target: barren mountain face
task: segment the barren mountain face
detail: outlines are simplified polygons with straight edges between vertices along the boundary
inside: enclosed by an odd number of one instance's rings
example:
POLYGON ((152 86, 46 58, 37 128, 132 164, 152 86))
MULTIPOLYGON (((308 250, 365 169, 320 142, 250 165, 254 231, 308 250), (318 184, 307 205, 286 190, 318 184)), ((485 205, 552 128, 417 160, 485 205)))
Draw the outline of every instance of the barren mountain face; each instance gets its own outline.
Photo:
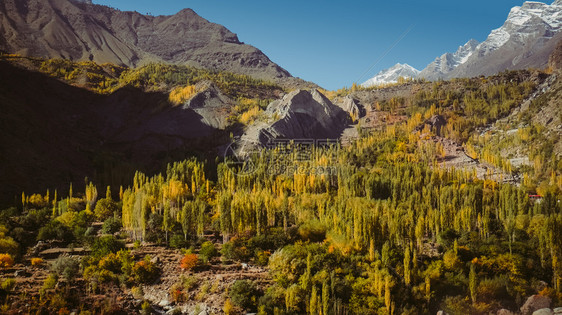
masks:
POLYGON ((549 67, 553 70, 558 71, 562 70, 562 41, 559 41, 554 51, 551 55, 549 59, 549 67))
POLYGON ((108 62, 132 67, 152 61, 161 61, 186 64, 221 71, 228 71, 245 74, 264 79, 270 79, 290 77, 289 73, 274 63, 257 48, 241 43, 236 35, 224 27, 205 20, 189 9, 183 10, 172 16, 148 16, 135 12, 124 12, 104 6, 91 4, 91 1, 62 0, 5 0, 0 3, 0 50, 30 56, 37 56, 53 58, 67 58, 73 60, 91 60, 102 63, 108 62))

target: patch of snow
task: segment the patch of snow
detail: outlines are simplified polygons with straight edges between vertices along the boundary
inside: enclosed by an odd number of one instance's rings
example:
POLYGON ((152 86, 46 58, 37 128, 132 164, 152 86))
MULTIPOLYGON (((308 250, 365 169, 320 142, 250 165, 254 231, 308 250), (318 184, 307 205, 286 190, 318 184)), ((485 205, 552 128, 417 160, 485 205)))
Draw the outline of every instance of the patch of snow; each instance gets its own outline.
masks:
POLYGON ((394 66, 388 69, 383 70, 373 77, 360 85, 366 87, 385 84, 397 83, 400 77, 405 78, 415 78, 419 75, 420 71, 407 64, 401 64, 399 63, 394 66))

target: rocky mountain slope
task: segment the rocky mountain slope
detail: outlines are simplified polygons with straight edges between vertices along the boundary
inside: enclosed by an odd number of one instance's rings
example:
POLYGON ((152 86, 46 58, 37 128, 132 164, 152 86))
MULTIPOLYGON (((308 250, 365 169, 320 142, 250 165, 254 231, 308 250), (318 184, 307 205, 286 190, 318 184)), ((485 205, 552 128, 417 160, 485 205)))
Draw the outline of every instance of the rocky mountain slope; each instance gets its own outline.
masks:
POLYGON ((388 84, 397 83, 400 78, 415 78, 419 76, 420 71, 407 64, 402 64, 398 63, 392 67, 381 71, 376 75, 370 79, 360 85, 367 87, 388 84))
POLYGON ((548 57, 561 37, 557 35, 562 28, 562 1, 558 0, 550 5, 538 2, 526 2, 520 7, 515 7, 511 10, 507 19, 503 26, 491 32, 487 39, 478 46, 474 54, 464 63, 450 73, 445 77, 468 77, 480 75, 490 75, 508 69, 543 68, 547 65, 548 57))
POLYGON ((555 49, 549 58, 549 68, 554 71, 558 72, 562 70, 562 41, 559 41, 557 44, 555 49))
POLYGON ((478 44, 472 39, 453 54, 447 53, 438 58, 421 71, 419 76, 430 80, 477 76, 482 75, 492 75, 505 70, 513 70, 531 68, 546 68, 549 56, 562 38, 560 32, 562 28, 562 0, 557 0, 550 5, 538 2, 526 2, 521 6, 512 8, 504 24, 499 28, 492 31, 484 42, 478 44))
POLYGON ((143 15, 136 12, 124 12, 109 7, 93 4, 89 1, 61 0, 5 0, 0 3, 0 50, 30 56, 37 56, 51 58, 64 58, 81 61, 92 60, 101 63, 111 63, 133 67, 151 61, 161 61, 186 64, 202 68, 246 74, 259 78, 271 79, 291 77, 289 73, 274 63, 258 49, 240 42, 237 35, 220 25, 209 22, 189 9, 185 9, 172 16, 156 16, 143 15))
POLYGON ((438 57, 424 69, 419 73, 419 77, 425 78, 429 80, 433 80, 438 79, 443 77, 450 72, 460 65, 466 62, 473 53, 479 44, 477 40, 472 39, 464 45, 459 47, 455 53, 446 53, 439 57, 438 57))
POLYGON ((350 118, 349 114, 339 107, 335 105, 326 97, 315 89, 310 91, 306 90, 296 90, 286 95, 281 99, 273 102, 269 104, 266 110, 267 121, 261 121, 249 127, 242 138, 251 143, 258 143, 265 145, 272 140, 277 139, 337 139, 350 122, 350 118))

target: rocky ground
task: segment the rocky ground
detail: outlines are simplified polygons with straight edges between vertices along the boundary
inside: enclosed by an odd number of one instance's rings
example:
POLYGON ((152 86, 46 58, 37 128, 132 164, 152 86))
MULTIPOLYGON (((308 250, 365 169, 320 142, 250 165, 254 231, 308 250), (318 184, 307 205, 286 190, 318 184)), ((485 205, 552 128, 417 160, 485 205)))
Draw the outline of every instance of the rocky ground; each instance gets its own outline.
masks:
MULTIPOLYGON (((68 290, 84 292, 83 302, 95 304, 105 300, 109 297, 115 304, 127 309, 139 309, 144 299, 152 305, 154 312, 163 314, 167 312, 180 311, 184 314, 221 314, 227 295, 227 290, 235 280, 252 280, 260 289, 272 283, 267 268, 250 264, 235 262, 222 262, 217 256, 206 265, 193 271, 185 271, 180 268, 180 262, 183 255, 180 250, 147 244, 131 251, 132 255, 138 260, 148 255, 157 263, 161 270, 161 277, 154 283, 142 286, 143 295, 133 294, 131 289, 113 287, 104 289, 103 294, 87 294, 86 284, 83 278, 79 277, 68 290), (173 285, 181 282, 182 277, 193 277, 196 281, 192 289, 186 293, 185 303, 174 301, 171 292, 173 285)), ((11 295, 11 311, 24 310, 32 303, 38 303, 42 286, 49 273, 49 266, 57 258, 54 254, 67 255, 73 255, 77 258, 82 258, 81 254, 85 252, 78 249, 73 254, 66 249, 58 248, 51 248, 41 252, 40 256, 47 256, 52 258, 45 259, 42 265, 33 267, 27 260, 25 264, 18 264, 9 269, 2 270, 1 278, 16 278, 16 284, 11 295)))

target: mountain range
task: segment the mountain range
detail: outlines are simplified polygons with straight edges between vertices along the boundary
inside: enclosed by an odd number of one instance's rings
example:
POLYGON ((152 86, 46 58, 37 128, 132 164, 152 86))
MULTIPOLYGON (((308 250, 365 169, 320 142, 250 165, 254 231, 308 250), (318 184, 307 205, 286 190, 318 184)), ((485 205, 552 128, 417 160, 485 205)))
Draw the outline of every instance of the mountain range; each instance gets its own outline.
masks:
MULTIPOLYGON (((473 39, 469 40, 465 45, 461 46, 453 53, 446 53, 438 57, 415 76, 409 74, 409 77, 432 80, 491 75, 506 70, 513 70, 531 68, 546 68, 549 57, 556 45, 562 38, 562 0, 556 0, 550 5, 539 2, 526 2, 521 6, 513 7, 504 23, 501 27, 491 31, 486 40, 480 43, 473 39)), ((393 75, 402 65, 398 64, 390 68, 382 71, 362 85, 366 86, 396 82, 393 75), (390 80, 385 80, 386 76, 390 80)), ((408 70, 411 74, 415 73, 408 65, 408 70)))
POLYGON ((420 71, 407 64, 401 64, 399 63, 394 66, 388 69, 382 71, 361 85, 366 86, 372 86, 391 83, 397 83, 400 78, 415 78, 419 76, 420 71))
POLYGON ((0 4, 0 51, 36 57, 55 58, 64 58, 76 61, 94 61, 100 63, 110 63, 132 67, 152 62, 165 62, 183 64, 220 71, 227 71, 244 74, 263 79, 274 79, 292 77, 287 71, 270 60, 265 54, 255 47, 240 42, 237 35, 220 25, 207 21, 190 9, 185 9, 172 16, 157 16, 143 15, 137 12, 125 12, 105 6, 92 4, 92 1, 60 0, 2 0, 0 4))

